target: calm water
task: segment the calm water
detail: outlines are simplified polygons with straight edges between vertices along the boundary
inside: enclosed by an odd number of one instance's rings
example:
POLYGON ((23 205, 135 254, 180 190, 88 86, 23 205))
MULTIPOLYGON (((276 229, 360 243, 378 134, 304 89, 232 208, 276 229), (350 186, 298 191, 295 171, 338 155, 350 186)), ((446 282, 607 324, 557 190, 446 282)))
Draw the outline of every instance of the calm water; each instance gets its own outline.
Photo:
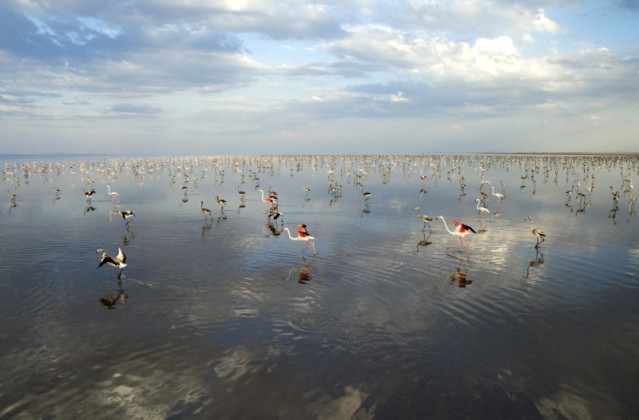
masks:
POLYGON ((0 315, 0 418, 352 418, 637 418, 639 377, 639 241, 633 180, 639 180, 639 162, 636 156, 502 156, 193 157, 148 159, 52 158, 4 160, 0 215, 0 315), (460 243, 439 220, 430 222, 432 234, 416 216, 415 207, 434 218, 442 214, 450 227, 455 218, 475 228, 469 247, 446 248, 460 243), (315 238, 317 256, 280 230, 303 223, 315 238), (128 255, 121 282, 116 267, 99 267, 98 247, 114 256, 119 246, 128 255), (269 219, 259 188, 267 194, 270 188, 278 192, 280 219, 269 219), (548 236, 539 248, 528 226, 527 215, 548 236), (118 211, 132 209, 136 215, 127 225, 118 211), (107 185, 119 193, 119 203, 107 195, 107 185), (199 201, 214 212, 205 221, 199 201), (476 199, 491 212, 480 217, 476 199), (93 187, 97 191, 89 203, 83 193, 93 187), (222 212, 215 195, 228 201, 222 212), (490 186, 507 198, 494 198, 490 186))

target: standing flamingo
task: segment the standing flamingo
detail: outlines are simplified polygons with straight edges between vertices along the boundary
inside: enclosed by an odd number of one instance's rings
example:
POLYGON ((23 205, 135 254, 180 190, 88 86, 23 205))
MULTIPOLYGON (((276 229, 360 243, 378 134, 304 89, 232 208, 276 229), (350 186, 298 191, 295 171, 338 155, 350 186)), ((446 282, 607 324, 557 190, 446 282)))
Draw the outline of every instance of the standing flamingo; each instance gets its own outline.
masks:
POLYGON ((111 191, 111 189, 110 185, 107 185, 108 193, 112 198, 112 201, 118 201, 119 203, 119 198, 120 194, 114 191, 111 191))
MULTIPOLYGON (((446 229, 451 235, 459 237, 460 241, 460 245, 458 246, 463 246, 463 238, 470 233, 477 233, 474 229, 468 225, 459 222, 456 220, 452 220, 456 227, 454 231, 451 231, 448 227, 446 222, 443 216, 437 216, 436 220, 441 220, 444 224, 446 229)), ((470 248, 470 243, 471 242, 467 241, 469 250, 470 248)), ((448 247, 447 249, 455 248, 453 247, 448 247)))
POLYGON ((265 198, 264 196, 264 192, 261 188, 259 191, 261 194, 261 200, 266 203, 271 204, 269 205, 273 206, 276 204, 277 200, 274 198, 270 196, 265 198))
POLYGON ((203 201, 200 201, 201 212, 204 214, 205 218, 205 224, 207 220, 208 219, 206 218, 210 216, 212 219, 212 212, 210 209, 203 207, 203 201))
POLYGON ((220 205, 222 211, 226 204, 226 200, 223 199, 218 196, 215 197, 215 198, 218 204, 220 205))
POLYGON ((310 245, 313 249, 313 253, 316 254, 315 244, 311 241, 316 239, 309 233, 305 224, 301 224, 297 226, 298 236, 294 237, 291 235, 290 230, 286 227, 281 228, 288 233, 288 235, 291 240, 304 241, 308 242, 308 245, 301 252, 305 252, 310 245))
POLYGON ((545 240, 546 234, 541 230, 532 226, 532 217, 528 216, 526 219, 529 223, 529 228, 532 234, 536 237, 537 241, 535 248, 536 248, 545 240))
POLYGON ((478 197, 476 200, 477 204, 476 208, 480 213, 480 217, 484 214, 490 213, 490 210, 487 208, 479 205, 481 200, 478 197))
POLYGON ((500 200, 500 201, 504 199, 506 197, 503 194, 499 193, 495 193, 495 191, 494 186, 491 186, 492 191, 492 195, 496 198, 500 200))
POLYGON ((425 231, 427 224, 430 232, 432 232, 432 230, 429 222, 432 221, 432 217, 429 216, 424 214, 421 214, 420 207, 417 207, 414 209, 416 213, 418 218, 423 221, 424 225, 423 231, 424 230, 425 231))

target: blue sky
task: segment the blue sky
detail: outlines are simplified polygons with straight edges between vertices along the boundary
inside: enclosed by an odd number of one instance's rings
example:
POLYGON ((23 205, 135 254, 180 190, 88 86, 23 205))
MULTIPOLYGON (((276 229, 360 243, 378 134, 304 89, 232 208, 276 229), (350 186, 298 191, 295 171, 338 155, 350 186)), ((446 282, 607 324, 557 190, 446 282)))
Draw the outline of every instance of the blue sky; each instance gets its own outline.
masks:
POLYGON ((3 0, 0 9, 0 153, 107 153, 160 155, 286 153, 411 153, 498 152, 639 152, 639 0, 596 1, 442 0, 328 0, 320 2, 245 0, 133 0, 127 1, 3 0))

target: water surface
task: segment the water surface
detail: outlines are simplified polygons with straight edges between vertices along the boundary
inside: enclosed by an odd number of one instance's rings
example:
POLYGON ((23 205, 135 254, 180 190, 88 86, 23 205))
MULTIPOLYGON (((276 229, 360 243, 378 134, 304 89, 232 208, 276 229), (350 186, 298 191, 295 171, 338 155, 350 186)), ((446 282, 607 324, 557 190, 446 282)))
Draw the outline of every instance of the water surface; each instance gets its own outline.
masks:
POLYGON ((633 180, 639 176, 637 156, 241 156, 153 158, 14 158, 2 160, 4 197, 0 201, 0 311, 3 321, 0 336, 0 418, 50 417, 239 418, 415 418, 498 417, 636 418, 639 413, 636 391, 639 381, 638 285, 639 249, 633 180), (476 229, 469 246, 446 249, 460 243, 435 216, 443 215, 451 229, 454 218, 476 229), (116 267, 99 267, 99 247, 114 256, 120 247, 128 257, 121 281, 116 267), (315 238, 317 256, 302 242, 289 240, 284 225, 294 232, 303 223, 315 238), (280 217, 270 219, 260 191, 277 191, 280 217), (527 216, 548 235, 539 248, 528 227, 527 216), (118 211, 132 209, 137 216, 127 224, 118 211), (432 217, 429 228, 416 216, 415 208, 432 217), (476 208, 476 198, 491 212, 482 216, 476 208), (200 209, 200 201, 214 213, 206 220, 200 209), (117 200, 107 194, 107 185, 120 194, 117 200), (83 192, 97 190, 89 202, 83 192), (506 199, 495 198, 491 186, 506 199), (227 200, 222 209, 216 196, 227 200))

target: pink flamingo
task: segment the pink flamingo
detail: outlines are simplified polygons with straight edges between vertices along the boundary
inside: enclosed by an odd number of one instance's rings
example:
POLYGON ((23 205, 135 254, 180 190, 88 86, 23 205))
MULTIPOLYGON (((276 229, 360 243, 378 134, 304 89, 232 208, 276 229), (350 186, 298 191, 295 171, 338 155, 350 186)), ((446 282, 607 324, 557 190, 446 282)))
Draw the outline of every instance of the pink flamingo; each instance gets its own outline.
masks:
POLYGON ((288 234, 288 235, 291 240, 304 241, 308 242, 308 245, 301 252, 305 252, 310 245, 313 249, 313 253, 316 254, 315 244, 312 241, 314 237, 310 235, 305 224, 301 224, 297 226, 298 236, 294 238, 287 227, 283 227, 283 231, 284 229, 288 234))
MULTIPOLYGON (((460 241, 460 245, 446 248, 449 249, 460 246, 463 246, 463 238, 470 233, 477 233, 474 229, 468 225, 461 223, 456 220, 452 220, 456 227, 454 231, 451 231, 448 227, 446 222, 443 216, 437 216, 436 220, 441 220, 444 224, 446 229, 451 235, 459 237, 460 241)), ((470 251, 470 243, 467 239, 468 248, 470 251)))

